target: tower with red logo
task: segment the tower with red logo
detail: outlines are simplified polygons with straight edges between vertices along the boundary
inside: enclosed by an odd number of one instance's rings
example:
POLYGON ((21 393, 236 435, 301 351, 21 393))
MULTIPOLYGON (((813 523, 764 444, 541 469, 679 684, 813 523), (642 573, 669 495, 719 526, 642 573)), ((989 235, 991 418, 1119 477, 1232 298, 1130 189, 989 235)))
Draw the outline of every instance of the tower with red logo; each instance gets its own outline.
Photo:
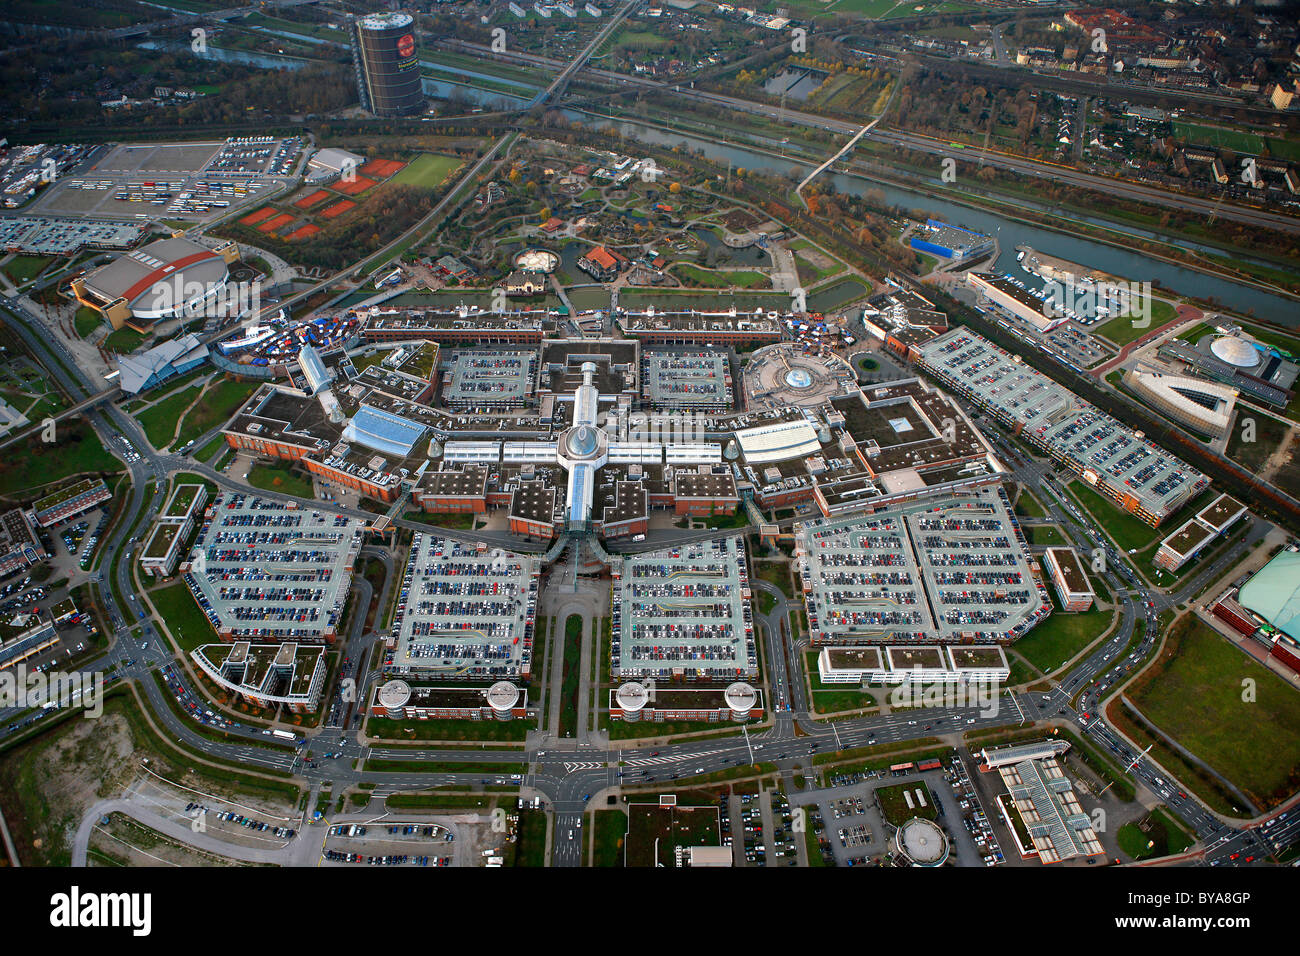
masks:
POLYGON ((350 21, 353 61, 357 79, 359 98, 363 108, 379 117, 412 115, 422 111, 424 102, 414 21, 407 13, 386 13, 354 18, 350 21))

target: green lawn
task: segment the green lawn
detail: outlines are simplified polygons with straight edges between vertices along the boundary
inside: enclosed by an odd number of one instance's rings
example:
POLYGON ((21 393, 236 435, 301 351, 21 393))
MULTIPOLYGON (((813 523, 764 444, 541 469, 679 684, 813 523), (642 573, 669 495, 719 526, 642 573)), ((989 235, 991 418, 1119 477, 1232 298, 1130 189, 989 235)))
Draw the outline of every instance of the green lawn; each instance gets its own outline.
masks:
POLYGON ((1046 512, 1033 494, 1026 489, 1022 489, 1015 506, 1015 513, 1020 516, 1038 518, 1046 518, 1046 512))
POLYGON ((1047 547, 1056 546, 1065 546, 1067 542, 1060 530, 1054 526, 1037 525, 1039 526, 1023 526, 1027 540, 1031 545, 1047 547))
POLYGON ((60 421, 56 428, 56 442, 48 445, 37 438, 23 443, 15 450, 0 459, 0 494, 14 496, 25 490, 44 486, 75 474, 104 472, 117 473, 122 468, 121 462, 106 451, 93 429, 81 419, 60 421))
POLYGON ((189 406, 199 397, 202 386, 194 385, 164 399, 145 409, 135 416, 151 445, 158 450, 163 450, 170 446, 175 432, 178 420, 189 406))
POLYGON ((1134 324, 1134 319, 1128 315, 1116 317, 1096 327, 1095 333, 1103 336, 1117 345, 1124 346, 1172 320, 1176 317, 1176 307, 1163 300, 1153 299, 1151 306, 1151 319, 1150 324, 1138 326, 1134 324))
POLYGON ((1060 610, 1054 590, 1048 587, 1055 612, 1014 644, 1015 650, 1034 666, 1045 674, 1053 672, 1091 642, 1102 634, 1109 624, 1114 612, 1096 608, 1080 613, 1067 613, 1060 610))
POLYGON ((98 311, 88 306, 79 306, 75 314, 74 325, 76 333, 80 338, 85 338, 106 323, 98 311))
POLYGON ((218 641, 217 636, 206 616, 199 607, 186 583, 182 580, 150 592, 149 597, 168 630, 182 650, 188 652, 203 644, 218 641))
POLYGON ((1129 694, 1143 715, 1161 730, 1224 776, 1261 806, 1270 808, 1285 799, 1300 786, 1300 693, 1286 681, 1244 653, 1197 618, 1184 615, 1169 634, 1165 651, 1129 694), (1253 681, 1254 700, 1247 699, 1243 683, 1253 681))
POLYGON ((424 153, 417 157, 395 175, 390 181, 397 184, 417 186, 432 189, 440 185, 457 169, 464 163, 461 159, 437 154, 424 153))
POLYGON ((143 334, 125 326, 112 332, 104 338, 100 344, 108 351, 122 354, 134 352, 143 342, 145 338, 143 334))
POLYGON ((788 563, 758 559, 753 561, 754 576, 766 582, 777 586, 787 598, 793 598, 794 594, 788 563))
POLYGON ((627 828, 627 816, 620 810, 597 810, 594 814, 593 827, 594 853, 593 864, 598 867, 623 867, 623 849, 627 828))
POLYGON ((292 470, 288 464, 279 462, 271 463, 259 463, 253 465, 248 474, 247 482, 254 487, 309 499, 314 499, 312 483, 308 477, 292 470))
POLYGON ((255 381, 242 381, 234 379, 222 379, 210 385, 196 404, 185 416, 181 423, 179 432, 175 440, 175 445, 181 447, 219 425, 223 425, 262 383, 255 381))
POLYGON ((404 720, 370 717, 365 731, 369 736, 386 740, 447 740, 466 741, 471 740, 509 742, 524 740, 534 722, 530 720, 404 720))
POLYGON ((563 649, 563 677, 561 691, 561 709, 559 735, 564 738, 576 735, 579 702, 581 641, 583 625, 583 619, 577 615, 571 615, 566 619, 563 649))
POLYGON ((1081 481, 1075 480, 1066 486, 1079 502, 1094 518, 1097 526, 1105 530, 1124 551, 1135 549, 1140 552, 1168 533, 1168 529, 1162 531, 1148 525, 1138 517, 1123 510, 1119 505, 1087 486, 1081 481))
POLYGON ((2 267, 6 276, 17 285, 21 284, 36 277, 53 261, 53 257, 30 255, 16 255, 2 267))
POLYGON ((1158 809, 1153 811, 1140 821, 1123 825, 1116 835, 1120 848, 1133 859, 1151 859, 1182 853, 1194 842, 1178 824, 1166 813, 1158 809))

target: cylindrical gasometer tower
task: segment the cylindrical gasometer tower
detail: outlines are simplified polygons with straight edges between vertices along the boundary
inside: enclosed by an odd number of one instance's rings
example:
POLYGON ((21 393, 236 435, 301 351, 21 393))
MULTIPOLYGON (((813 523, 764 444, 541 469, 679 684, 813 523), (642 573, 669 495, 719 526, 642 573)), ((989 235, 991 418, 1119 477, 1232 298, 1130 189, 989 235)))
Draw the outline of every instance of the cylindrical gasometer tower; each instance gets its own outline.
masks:
POLYGON ((355 18, 350 22, 353 60, 362 107, 377 116, 387 117, 410 115, 422 111, 424 101, 413 18, 407 13, 387 13, 355 18))

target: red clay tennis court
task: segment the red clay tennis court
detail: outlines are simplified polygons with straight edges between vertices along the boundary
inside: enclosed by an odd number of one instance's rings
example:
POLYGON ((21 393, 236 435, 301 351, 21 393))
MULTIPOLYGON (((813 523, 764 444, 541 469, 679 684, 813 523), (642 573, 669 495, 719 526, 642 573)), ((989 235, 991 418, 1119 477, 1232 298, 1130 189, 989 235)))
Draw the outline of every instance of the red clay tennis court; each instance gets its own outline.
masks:
POLYGON ((358 175, 352 182, 346 182, 341 180, 333 184, 332 188, 337 191, 349 195, 356 195, 376 185, 375 181, 363 176, 358 175))
POLYGON ((344 199, 320 211, 319 215, 324 218, 334 218, 356 207, 357 204, 349 200, 344 199))
POLYGON ((360 171, 366 175, 384 179, 394 174, 405 167, 405 163, 393 160, 375 159, 362 166, 360 171))
POLYGON ((290 241, 295 240, 302 239, 320 232, 321 228, 312 224, 308 224, 300 227, 287 235, 285 238, 290 241))
POLYGON ((257 230, 269 233, 281 227, 294 220, 293 214, 281 213, 273 218, 257 226, 257 230))
POLYGON ((323 189, 319 189, 301 198, 294 202, 294 207, 306 209, 311 207, 330 197, 331 193, 327 190, 323 189))
POLYGON ((276 210, 273 207, 267 206, 252 213, 238 220, 242 224, 253 225, 275 214, 276 210))

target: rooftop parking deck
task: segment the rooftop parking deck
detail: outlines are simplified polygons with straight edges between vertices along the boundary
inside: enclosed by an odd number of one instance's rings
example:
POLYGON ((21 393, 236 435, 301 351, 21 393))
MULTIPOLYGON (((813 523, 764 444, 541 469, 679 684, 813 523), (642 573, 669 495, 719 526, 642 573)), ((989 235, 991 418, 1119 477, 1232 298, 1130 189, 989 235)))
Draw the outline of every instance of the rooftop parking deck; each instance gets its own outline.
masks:
POLYGON ((473 680, 524 678, 530 673, 540 566, 539 558, 486 548, 418 532, 413 538, 410 557, 402 579, 398 613, 393 624, 394 647, 387 660, 387 668, 395 673, 473 680))
POLYGON ((642 376, 646 398, 656 406, 670 408, 692 408, 729 409, 733 402, 730 362, 726 353, 706 350, 646 350, 642 360, 642 376))
POLYGON ((195 597, 215 628, 236 637, 310 641, 322 641, 336 629, 350 586, 354 562, 362 543, 364 521, 332 512, 294 506, 257 496, 224 493, 215 500, 211 518, 204 523, 191 553, 185 577, 195 597))
POLYGON ((617 573, 612 604, 613 634, 611 653, 612 673, 623 678, 689 677, 721 680, 758 675, 744 542, 738 538, 721 538, 623 558, 617 573))
POLYGON ((968 397, 1058 459, 1063 460, 1092 484, 1101 486, 1123 506, 1137 512, 1154 525, 1207 486, 1209 479, 1177 458, 1133 432, 1056 382, 1026 365, 970 330, 959 327, 921 347, 921 364, 957 392, 968 397))
POLYGON ((1001 491, 992 486, 967 494, 921 499, 876 514, 817 520, 796 527, 796 555, 803 580, 812 639, 820 644, 1011 642, 1048 615, 1050 605, 1001 491))

